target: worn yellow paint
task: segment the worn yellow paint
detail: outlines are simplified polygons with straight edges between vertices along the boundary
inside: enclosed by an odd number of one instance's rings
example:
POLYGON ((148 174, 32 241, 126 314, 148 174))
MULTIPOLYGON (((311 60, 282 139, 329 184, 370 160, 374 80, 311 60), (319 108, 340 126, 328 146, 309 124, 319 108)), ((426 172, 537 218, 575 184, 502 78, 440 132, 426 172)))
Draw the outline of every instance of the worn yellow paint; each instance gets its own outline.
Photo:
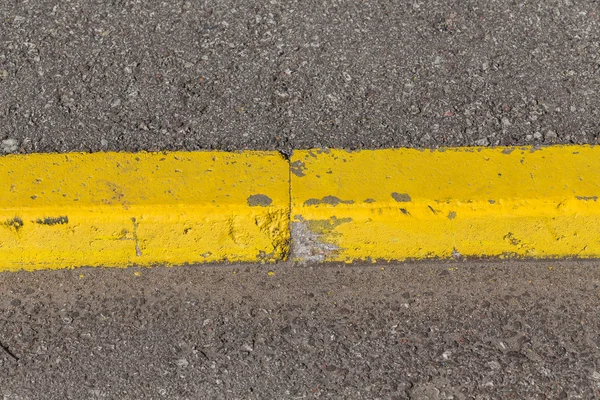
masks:
POLYGON ((284 258, 288 252, 289 232, 289 170, 287 161, 275 152, 175 152, 171 153, 83 153, 15 155, 0 157, 0 270, 69 268, 79 266, 114 266, 193 263, 224 261, 274 261, 284 258))
POLYGON ((459 256, 544 258, 563 257, 600 257, 600 147, 580 146, 557 146, 538 149, 527 147, 505 148, 452 148, 437 150, 393 149, 350 152, 339 150, 318 150, 296 151, 291 159, 292 211, 292 247, 296 259, 344 261, 371 259, 399 260, 435 258, 445 259, 459 256))
POLYGON ((229 261, 275 261, 285 259, 290 250, 290 221, 293 258, 316 261, 393 260, 464 257, 513 257, 536 258, 571 257, 600 257, 600 147, 580 146, 558 146, 539 149, 528 147, 504 148, 453 148, 438 150, 393 149, 351 152, 340 150, 299 150, 287 161, 275 152, 213 152, 57 154, 12 155, 0 157, 0 270, 69 268, 79 266, 175 265, 190 263, 229 261))

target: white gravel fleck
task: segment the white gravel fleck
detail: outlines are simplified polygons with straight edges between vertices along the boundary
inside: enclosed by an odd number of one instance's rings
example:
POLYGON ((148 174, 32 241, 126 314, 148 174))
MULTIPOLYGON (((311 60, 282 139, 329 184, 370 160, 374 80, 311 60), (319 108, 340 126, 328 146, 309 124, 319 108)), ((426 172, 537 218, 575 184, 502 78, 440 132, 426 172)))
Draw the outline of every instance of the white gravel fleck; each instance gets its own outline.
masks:
POLYGON ((558 136, 556 132, 552 130, 548 130, 545 136, 547 140, 556 139, 558 138, 558 136))
POLYGON ((245 344, 242 346, 242 350, 248 352, 252 352, 253 350, 252 346, 249 345, 249 344, 245 344))
POLYGON ((9 139, 2 140, 2 149, 3 153, 12 153, 17 151, 18 147, 18 142, 16 139, 12 138, 7 138, 9 139))
POLYGON ((487 363, 488 367, 494 370, 498 370, 502 367, 501 366, 497 361, 491 361, 487 363))
POLYGON ((475 141, 475 145, 480 146, 489 146, 490 143, 488 138, 483 138, 475 141))
POLYGON ((182 358, 177 360, 176 361, 176 365, 179 367, 184 368, 188 366, 189 364, 189 363, 186 358, 182 358))

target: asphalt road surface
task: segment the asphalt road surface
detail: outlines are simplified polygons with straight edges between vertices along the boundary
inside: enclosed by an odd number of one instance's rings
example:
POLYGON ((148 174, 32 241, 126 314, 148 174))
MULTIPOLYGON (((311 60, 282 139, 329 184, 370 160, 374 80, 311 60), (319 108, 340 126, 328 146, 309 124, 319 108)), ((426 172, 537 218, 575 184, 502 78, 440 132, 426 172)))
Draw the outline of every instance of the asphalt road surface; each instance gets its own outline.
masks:
POLYGON ((4 0, 0 4, 0 139, 9 140, 3 147, 5 152, 44 152, 121 150, 276 149, 287 152, 294 148, 321 147, 367 148, 568 143, 597 143, 600 133, 600 3, 596 0, 271 0, 174 1, 98 0, 4 0))
POLYGON ((0 276, 0 394, 5 400, 28 399, 307 399, 589 399, 600 398, 600 270, 598 262, 474 263, 428 263, 314 267, 288 264, 275 266, 233 265, 228 266, 137 269, 87 269, 29 273, 5 273, 0 276))
MULTIPOLYGON (((596 0, 348 0, 194 1, 0 0, 0 153, 224 149, 276 149, 288 154, 294 148, 320 147, 363 148, 398 147, 481 146, 565 143, 597 143, 600 136, 600 3, 596 0)), ((209 267, 96 269, 0 274, 0 395, 4 399, 343 399, 600 399, 600 270, 597 262, 554 262, 442 263, 336 266, 282 264, 277 266, 227 265, 209 267)))

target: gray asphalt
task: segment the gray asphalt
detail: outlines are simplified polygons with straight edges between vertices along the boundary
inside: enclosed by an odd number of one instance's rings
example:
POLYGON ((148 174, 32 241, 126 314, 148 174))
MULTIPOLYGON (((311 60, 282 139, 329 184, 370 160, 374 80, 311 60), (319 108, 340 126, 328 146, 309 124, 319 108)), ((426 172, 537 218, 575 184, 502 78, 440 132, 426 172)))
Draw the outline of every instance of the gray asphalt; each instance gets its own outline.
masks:
MULTIPOLYGON (((167 1, 17 0, 0 2, 0 153, 222 149, 275 149, 287 154, 296 148, 321 147, 349 148, 479 146, 598 142, 600 129, 600 4, 595 0, 377 0, 167 1)), ((600 271, 598 262, 436 263, 336 266, 280 264, 138 269, 92 269, 0 274, 0 394, 3 399, 300 399, 304 398, 365 399, 600 399, 600 271)))
POLYGON ((0 389, 3 399, 301 399, 306 398, 363 399, 600 399, 600 270, 598 262, 474 263, 435 263, 314 267, 288 264, 274 266, 234 265, 227 266, 138 269, 83 269, 54 272, 10 273, 0 275, 0 389))
POLYGON ((295 148, 318 147, 370 148, 569 143, 597 143, 600 132, 600 8, 597 0, 344 0, 297 0, 147 1, 37 0, 33 1, 0 1, 0 139, 7 140, 2 149, 7 152, 206 149, 276 149, 287 152, 295 148))

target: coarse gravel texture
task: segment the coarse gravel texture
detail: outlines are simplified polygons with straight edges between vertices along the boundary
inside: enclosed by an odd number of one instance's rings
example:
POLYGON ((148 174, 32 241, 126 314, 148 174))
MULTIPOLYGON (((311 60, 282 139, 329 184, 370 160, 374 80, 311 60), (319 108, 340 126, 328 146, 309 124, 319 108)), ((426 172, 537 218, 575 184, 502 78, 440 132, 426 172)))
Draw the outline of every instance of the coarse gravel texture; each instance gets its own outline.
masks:
MULTIPOLYGON (((276 149, 288 154, 294 149, 313 147, 367 148, 396 147, 481 146, 566 143, 597 143, 600 136, 600 2, 596 0, 440 0, 248 1, 0 0, 0 153, 223 149, 276 149)), ((600 272, 597 262, 554 262, 435 263, 335 266, 282 264, 274 266, 235 265, 173 268, 86 269, 0 274, 0 395, 2 399, 299 399, 303 398, 392 399, 600 399, 600 272)))
POLYGON ((284 264, 273 266, 235 265, 210 267, 89 269, 0 274, 0 395, 4 399, 301 399, 322 398, 343 399, 600 399, 600 270, 597 262, 554 262, 442 263, 319 266, 284 264))
POLYGON ((2 145, 2 152, 114 151, 224 149, 276 149, 288 154, 294 148, 321 147, 361 148, 513 145, 563 143, 597 143, 600 133, 600 4, 598 0, 276 0, 166 1, 112 0, 9 0, 0 2, 0 140, 12 140, 2 145))

